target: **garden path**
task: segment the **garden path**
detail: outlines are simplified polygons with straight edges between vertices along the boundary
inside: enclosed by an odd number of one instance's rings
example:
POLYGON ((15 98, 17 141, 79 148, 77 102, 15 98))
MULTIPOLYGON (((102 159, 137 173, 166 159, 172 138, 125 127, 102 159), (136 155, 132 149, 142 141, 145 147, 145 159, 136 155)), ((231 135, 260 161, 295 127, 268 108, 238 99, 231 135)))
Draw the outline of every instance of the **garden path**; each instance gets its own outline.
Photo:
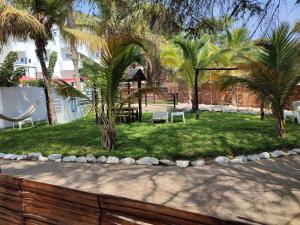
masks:
POLYGON ((262 161, 250 162, 242 165, 234 164, 225 166, 207 165, 198 168, 192 167, 187 168, 152 166, 138 166, 64 163, 19 161, 0 161, 0 165, 4 174, 19 176, 37 181, 59 185, 91 192, 111 194, 164 205, 185 210, 231 219, 242 217, 269 224, 300 224, 300 155, 262 161))

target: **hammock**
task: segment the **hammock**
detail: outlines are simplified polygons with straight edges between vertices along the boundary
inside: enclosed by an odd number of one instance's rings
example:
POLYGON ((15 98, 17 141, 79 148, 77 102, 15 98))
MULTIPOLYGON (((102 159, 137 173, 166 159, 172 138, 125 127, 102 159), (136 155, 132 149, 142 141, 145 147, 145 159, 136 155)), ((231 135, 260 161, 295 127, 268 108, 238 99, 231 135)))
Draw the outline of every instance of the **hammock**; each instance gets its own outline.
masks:
POLYGON ((24 120, 33 114, 37 108, 38 104, 37 100, 36 102, 29 107, 23 114, 16 117, 10 117, 0 114, 0 119, 1 119, 12 122, 19 122, 24 120))

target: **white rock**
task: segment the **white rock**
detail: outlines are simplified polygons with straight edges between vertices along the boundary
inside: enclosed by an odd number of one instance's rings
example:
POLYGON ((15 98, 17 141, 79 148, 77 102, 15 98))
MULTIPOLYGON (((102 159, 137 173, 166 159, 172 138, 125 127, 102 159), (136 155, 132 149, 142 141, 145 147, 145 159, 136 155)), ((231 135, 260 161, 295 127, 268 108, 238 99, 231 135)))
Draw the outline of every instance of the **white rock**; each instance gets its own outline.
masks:
POLYGON ((264 153, 260 153, 259 156, 260 159, 270 159, 270 154, 267 152, 262 152, 264 153))
POLYGON ((175 164, 173 161, 165 159, 161 160, 160 159, 160 163, 163 165, 170 166, 176 165, 175 164))
POLYGON ((189 166, 190 162, 191 161, 185 160, 177 160, 176 163, 177 166, 180 167, 184 168, 189 166))
POLYGON ((135 160, 132 158, 127 157, 129 158, 124 158, 120 160, 121 163, 129 165, 135 164, 135 160))
POLYGON ((226 157, 222 156, 218 156, 215 160, 215 162, 219 164, 220 165, 224 165, 229 163, 230 161, 231 160, 226 157))
POLYGON ((40 156, 39 159, 39 161, 44 161, 42 162, 47 161, 48 161, 48 158, 46 157, 40 156))
POLYGON ((96 162, 99 163, 105 163, 107 159, 107 157, 103 156, 99 156, 101 157, 97 158, 96 162))
POLYGON ((119 158, 113 156, 109 156, 106 161, 106 163, 111 164, 115 164, 119 163, 119 158))
POLYGON ((56 162, 62 162, 62 159, 55 159, 57 160, 53 160, 56 162))
POLYGON ((231 162, 229 163, 242 163, 247 162, 247 157, 245 156, 238 156, 233 159, 229 161, 231 162))
POLYGON ((36 153, 29 153, 28 156, 28 160, 39 160, 39 157, 43 155, 39 152, 36 153))
POLYGON ((199 160, 192 161, 191 164, 194 166, 201 166, 205 165, 205 161, 203 159, 199 159, 199 160))
POLYGON ((4 159, 10 160, 14 160, 17 159, 17 155, 15 154, 6 154, 4 157, 4 159))
POLYGON ((143 157, 136 161, 137 164, 142 165, 157 165, 159 164, 159 160, 155 158, 151 157, 143 157))
POLYGON ((76 159, 77 163, 86 163, 87 161, 86 157, 79 157, 76 159))
POLYGON ((247 158, 248 161, 255 161, 260 160, 260 159, 259 155, 255 154, 251 155, 248 155, 247 158))
POLYGON ((63 162, 76 162, 76 156, 67 156, 63 158, 63 162))
POLYGON ((3 158, 7 155, 5 153, 0 153, 0 158, 3 158))
POLYGON ((293 151, 288 151, 288 155, 297 155, 297 152, 293 151))
POLYGON ((280 156, 285 156, 286 155, 283 151, 277 150, 276 150, 272 152, 271 155, 273 158, 282 157, 280 156))
POLYGON ((89 154, 89 156, 88 154, 86 158, 87 162, 92 163, 96 163, 96 159, 93 155, 89 154))
POLYGON ((58 159, 62 159, 62 154, 52 154, 48 156, 48 160, 50 161, 54 161, 58 159))
POLYGON ((27 155, 17 155, 16 161, 17 160, 26 160, 27 159, 27 155))
POLYGON ((295 148, 293 149, 292 150, 292 151, 298 153, 296 154, 300 154, 300 149, 295 148))

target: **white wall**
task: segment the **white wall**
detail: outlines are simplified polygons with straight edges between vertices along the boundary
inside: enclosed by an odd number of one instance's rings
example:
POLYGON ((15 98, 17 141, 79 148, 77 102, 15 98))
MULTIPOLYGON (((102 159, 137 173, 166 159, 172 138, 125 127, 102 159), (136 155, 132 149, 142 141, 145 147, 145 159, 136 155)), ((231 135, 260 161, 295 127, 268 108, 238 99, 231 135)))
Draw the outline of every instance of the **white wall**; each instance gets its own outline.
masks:
MULTIPOLYGON (((6 116, 10 117, 14 117, 18 116, 22 114, 36 101, 39 103, 37 109, 30 117, 35 121, 47 120, 47 114, 45 98, 44 90, 42 88, 28 87, 0 87, 0 113, 6 116)), ((72 104, 69 99, 65 99, 53 92, 53 97, 55 101, 55 107, 58 123, 66 123, 71 121, 82 117, 83 113, 83 109, 81 106, 73 107, 73 110, 76 109, 75 113, 72 111, 72 104)), ((13 123, 11 122, 0 119, 0 128, 12 127, 13 123)))
MULTIPOLYGON (((0 113, 10 117, 14 117, 18 116, 22 114, 36 101, 39 103, 36 111, 30 117, 35 121, 46 120, 47 116, 45 104, 45 97, 44 92, 42 88, 22 87, 0 87, 0 113)), ((0 128, 11 127, 13 122, 5 121, 0 119, 0 128)))

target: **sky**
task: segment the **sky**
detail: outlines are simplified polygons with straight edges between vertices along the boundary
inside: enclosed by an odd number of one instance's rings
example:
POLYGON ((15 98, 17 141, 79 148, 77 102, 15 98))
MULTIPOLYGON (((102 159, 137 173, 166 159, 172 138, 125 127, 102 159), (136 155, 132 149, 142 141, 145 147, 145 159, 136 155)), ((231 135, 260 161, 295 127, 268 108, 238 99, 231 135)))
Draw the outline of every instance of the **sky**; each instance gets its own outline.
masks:
MULTIPOLYGON (((295 4, 295 0, 285 0, 281 7, 279 9, 279 15, 276 22, 286 22, 293 26, 297 20, 300 20, 300 4, 296 5, 295 4)), ((86 4, 80 3, 82 4, 77 4, 77 9, 85 13, 97 13, 98 11, 96 8, 87 3, 86 4)), ((256 38, 262 35, 266 30, 264 26, 261 26, 261 28, 257 30, 257 31, 253 37, 254 38, 256 38)), ((255 29, 257 20, 256 21, 251 20, 247 25, 250 31, 255 29)), ((241 22, 237 22, 234 27, 238 27, 242 25, 241 22)))

